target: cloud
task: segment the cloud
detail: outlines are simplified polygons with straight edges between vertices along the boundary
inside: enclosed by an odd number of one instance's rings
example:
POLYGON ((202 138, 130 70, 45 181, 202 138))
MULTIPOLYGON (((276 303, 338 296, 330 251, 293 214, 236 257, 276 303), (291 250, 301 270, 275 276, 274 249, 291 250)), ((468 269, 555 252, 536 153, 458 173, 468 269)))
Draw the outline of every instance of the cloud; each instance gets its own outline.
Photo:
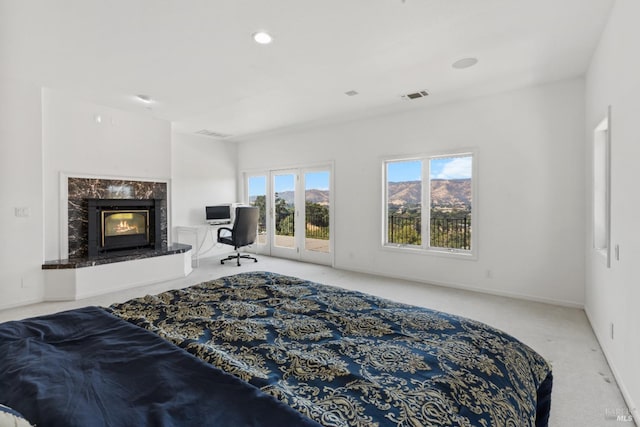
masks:
POLYGON ((436 179, 460 179, 471 178, 472 174, 472 157, 454 157, 456 158, 451 158, 439 160, 436 162, 441 162, 442 169, 434 175, 436 179))

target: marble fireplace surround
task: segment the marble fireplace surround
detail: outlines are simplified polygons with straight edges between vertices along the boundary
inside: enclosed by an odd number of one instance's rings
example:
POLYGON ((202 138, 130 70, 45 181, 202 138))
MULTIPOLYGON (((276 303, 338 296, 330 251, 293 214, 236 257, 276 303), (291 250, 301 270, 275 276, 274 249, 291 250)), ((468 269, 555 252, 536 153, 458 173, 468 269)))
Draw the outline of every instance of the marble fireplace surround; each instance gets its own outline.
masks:
POLYGON ((160 199, 160 245, 162 249, 167 249, 167 182, 122 180, 93 178, 84 178, 68 177, 67 184, 67 204, 68 212, 67 216, 68 248, 68 259, 86 258, 88 254, 88 206, 87 199, 160 199))
POLYGON ((191 273, 191 246, 182 244, 168 245, 168 182, 161 180, 146 180, 88 177, 80 177, 61 174, 60 185, 60 259, 45 261, 42 267, 45 272, 45 300, 72 300, 137 286, 186 276, 191 273), (147 248, 88 257, 88 199, 159 199, 160 237, 160 249, 147 248))

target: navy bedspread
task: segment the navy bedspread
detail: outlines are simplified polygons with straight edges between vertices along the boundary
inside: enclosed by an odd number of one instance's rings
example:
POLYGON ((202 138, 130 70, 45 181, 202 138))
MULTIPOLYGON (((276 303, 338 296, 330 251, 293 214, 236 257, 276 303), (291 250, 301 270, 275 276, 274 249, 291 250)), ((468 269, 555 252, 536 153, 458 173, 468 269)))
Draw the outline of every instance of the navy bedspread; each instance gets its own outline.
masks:
POLYGON ((356 427, 472 426, 499 427, 547 426, 552 379, 550 366, 540 355, 510 335, 482 323, 461 317, 395 302, 360 293, 267 272, 240 274, 111 306, 112 313, 152 331, 202 359, 258 387, 325 426, 356 427))
POLYGON ((0 324, 0 402, 14 408, 39 427, 148 426, 294 426, 319 427, 315 423, 256 388, 203 362, 152 333, 115 317, 96 306, 45 316, 0 324))

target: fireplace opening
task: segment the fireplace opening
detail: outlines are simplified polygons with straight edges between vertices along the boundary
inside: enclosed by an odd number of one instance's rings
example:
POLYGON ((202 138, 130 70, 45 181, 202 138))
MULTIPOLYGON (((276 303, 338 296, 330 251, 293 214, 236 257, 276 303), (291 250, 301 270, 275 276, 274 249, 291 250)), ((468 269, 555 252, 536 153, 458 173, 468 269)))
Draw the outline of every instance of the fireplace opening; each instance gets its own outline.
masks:
POLYGON ((102 234, 101 246, 105 248, 130 247, 130 246, 145 245, 149 244, 149 231, 148 226, 149 210, 132 210, 123 212, 118 210, 102 210, 101 220, 102 234))
POLYGON ((155 199, 88 199, 88 256, 93 256, 131 249, 138 249, 145 248, 160 249, 160 240, 159 200, 155 199))

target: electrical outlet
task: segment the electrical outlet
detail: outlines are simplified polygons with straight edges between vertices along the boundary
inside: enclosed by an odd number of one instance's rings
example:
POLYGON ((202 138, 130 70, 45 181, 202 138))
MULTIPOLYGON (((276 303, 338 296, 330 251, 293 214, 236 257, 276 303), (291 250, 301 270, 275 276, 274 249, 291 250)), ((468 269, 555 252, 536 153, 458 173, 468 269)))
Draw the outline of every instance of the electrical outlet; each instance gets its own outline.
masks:
POLYGON ((31 208, 29 207, 18 207, 14 208, 14 213, 16 217, 29 217, 31 214, 31 208))

